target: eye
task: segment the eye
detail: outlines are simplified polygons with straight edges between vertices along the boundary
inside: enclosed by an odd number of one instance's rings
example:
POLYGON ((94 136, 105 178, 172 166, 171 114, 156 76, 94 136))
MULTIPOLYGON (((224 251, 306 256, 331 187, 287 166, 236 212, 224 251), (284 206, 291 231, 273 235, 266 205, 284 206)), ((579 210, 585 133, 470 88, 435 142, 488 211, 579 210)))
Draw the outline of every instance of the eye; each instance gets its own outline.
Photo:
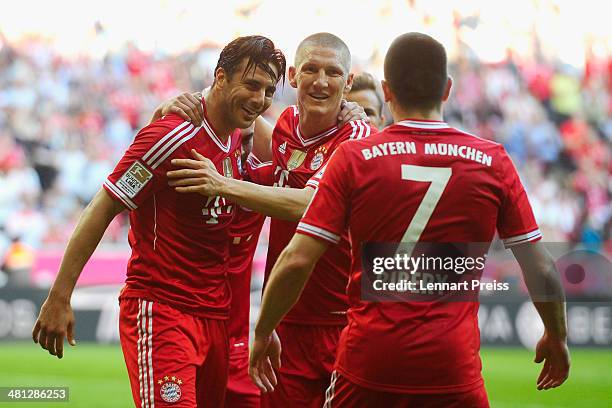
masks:
POLYGON ((257 91, 259 88, 259 84, 258 84, 254 82, 247 82, 246 85, 247 89, 249 89, 251 91, 257 91))
POLYGON ((371 109, 364 109, 365 114, 368 116, 375 116, 375 112, 371 109))

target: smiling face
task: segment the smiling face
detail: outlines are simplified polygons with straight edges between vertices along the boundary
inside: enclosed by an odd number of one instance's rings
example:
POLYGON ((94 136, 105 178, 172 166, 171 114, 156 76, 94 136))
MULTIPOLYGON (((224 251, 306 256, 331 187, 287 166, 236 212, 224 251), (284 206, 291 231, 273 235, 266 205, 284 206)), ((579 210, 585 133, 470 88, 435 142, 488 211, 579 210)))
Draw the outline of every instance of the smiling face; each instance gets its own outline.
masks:
POLYGON ((245 74, 248 58, 245 58, 240 64, 235 73, 229 77, 222 68, 218 68, 216 80, 221 91, 225 104, 226 111, 233 127, 238 128, 246 128, 250 126, 258 116, 264 112, 270 107, 276 88, 277 78, 279 73, 277 67, 270 63, 270 67, 276 75, 276 78, 272 78, 269 74, 258 66, 254 70, 251 67, 245 74))
POLYGON ((384 118, 382 114, 382 105, 375 91, 370 89, 361 89, 361 90, 349 92, 346 97, 347 101, 355 102, 361 106, 373 125, 379 129, 382 129, 384 118))
POLYGON ((289 67, 289 82, 297 91, 298 106, 301 112, 316 115, 336 115, 340 108, 343 93, 349 91, 352 81, 352 74, 348 73, 342 62, 342 52, 333 48, 318 46, 307 46, 303 51, 303 56, 296 67, 289 67))

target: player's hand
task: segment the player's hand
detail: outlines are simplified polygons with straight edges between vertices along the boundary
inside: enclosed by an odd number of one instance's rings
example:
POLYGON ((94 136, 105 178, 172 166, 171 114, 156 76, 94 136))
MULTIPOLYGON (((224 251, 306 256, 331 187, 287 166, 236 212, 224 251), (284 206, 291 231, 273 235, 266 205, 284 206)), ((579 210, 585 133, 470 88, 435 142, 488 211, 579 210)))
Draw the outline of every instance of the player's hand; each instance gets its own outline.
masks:
POLYGON ((170 113, 174 113, 182 117, 184 120, 192 122, 196 126, 200 126, 202 123, 204 115, 202 103, 201 104, 202 95, 199 91, 192 93, 183 93, 173 98, 163 102, 157 108, 150 122, 151 123, 165 115, 170 113))
POLYGON ((264 393, 269 392, 273 392, 274 388, 277 384, 277 379, 274 370, 278 370, 281 365, 281 343, 275 331, 269 337, 263 338, 255 336, 250 352, 249 361, 249 374, 254 384, 264 393))
POLYGON ((227 179, 219 174, 213 162, 199 153, 193 148, 191 152, 194 159, 174 159, 170 162, 175 166, 182 168, 180 169, 167 172, 167 177, 170 179, 168 184, 180 193, 198 193, 210 197, 218 196, 227 179))
POLYGON ((69 302, 58 300, 48 297, 42 307, 32 333, 33 341, 38 344, 52 355, 54 355, 61 359, 63 356, 63 347, 65 336, 71 346, 76 346, 76 342, 74 338, 74 332, 75 320, 73 312, 69 302))
POLYGON ((338 126, 341 127, 345 124, 351 121, 358 120, 364 120, 368 123, 370 121, 363 108, 358 104, 354 102, 348 102, 343 99, 342 102, 342 107, 338 117, 338 126))
POLYGON ((534 361, 537 363, 545 362, 537 381, 537 390, 543 390, 558 387, 568 378, 570 366, 570 362, 569 351, 565 339, 560 339, 549 335, 545 332, 536 347, 536 353, 534 361))

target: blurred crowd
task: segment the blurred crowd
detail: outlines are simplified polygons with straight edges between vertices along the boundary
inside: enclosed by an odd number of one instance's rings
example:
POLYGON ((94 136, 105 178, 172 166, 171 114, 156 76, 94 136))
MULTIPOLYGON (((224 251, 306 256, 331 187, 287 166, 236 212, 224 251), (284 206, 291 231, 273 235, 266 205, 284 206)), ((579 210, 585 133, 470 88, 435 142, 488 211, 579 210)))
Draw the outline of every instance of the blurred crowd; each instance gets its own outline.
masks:
MULTIPOLYGON (((35 250, 50 245, 64 246, 83 209, 97 191, 138 130, 147 123, 156 106, 163 100, 186 90, 199 90, 210 84, 219 49, 214 46, 203 46, 198 51, 172 56, 145 53, 130 44, 100 60, 83 57, 69 60, 57 54, 43 40, 28 40, 16 46, 6 43, 0 50, 0 263, 5 268, 18 268, 31 262, 35 250)), ((467 50, 450 62, 455 91, 445 109, 446 120, 452 125, 475 134, 504 144, 519 170, 546 240, 588 244, 600 249, 612 250, 610 218, 612 118, 612 61, 586 57, 586 68, 582 70, 538 58, 520 62, 510 54, 504 62, 492 65, 479 63, 467 50)), ((104 238, 105 242, 126 244, 127 217, 123 213, 113 223, 104 238)), ((294 91, 285 84, 268 114, 272 120, 294 99, 294 91)), ((368 60, 358 63, 359 69, 368 70, 368 60)))

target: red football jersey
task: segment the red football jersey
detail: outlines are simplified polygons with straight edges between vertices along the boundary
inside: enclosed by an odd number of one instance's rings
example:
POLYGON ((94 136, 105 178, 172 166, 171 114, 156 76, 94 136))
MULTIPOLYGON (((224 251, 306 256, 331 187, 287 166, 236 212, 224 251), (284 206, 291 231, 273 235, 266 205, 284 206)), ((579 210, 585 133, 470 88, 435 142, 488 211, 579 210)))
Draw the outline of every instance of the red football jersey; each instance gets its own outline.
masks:
MULTIPOLYGON (((264 215, 237 205, 235 217, 230 227, 231 244, 228 277, 231 289, 232 297, 230 315, 228 323, 228 333, 230 340, 230 357, 244 354, 248 355, 250 302, 250 288, 253 260, 257 246, 259 236, 265 219, 264 215)), ((244 167, 245 172, 243 174, 245 180, 261 182, 271 179, 272 162, 260 162, 254 155, 249 155, 244 167)))
POLYGON ((340 242, 342 233, 348 228, 352 244, 352 264, 348 289, 349 302, 348 325, 342 334, 335 368, 352 381, 364 387, 393 392, 418 393, 443 393, 467 391, 482 384, 477 314, 478 302, 369 302, 361 300, 362 244, 370 242, 453 242, 484 243, 492 241, 496 229, 507 246, 542 238, 525 192, 513 164, 502 146, 452 128, 442 122, 404 120, 367 139, 348 142, 339 147, 328 164, 312 201, 296 232, 334 243, 340 242))
MULTIPOLYGON (((277 122, 272 135, 273 173, 273 185, 279 187, 304 188, 309 180, 321 169, 336 148, 343 142, 350 139, 361 139, 377 131, 364 121, 349 122, 341 128, 333 127, 307 139, 300 135, 298 106, 291 106, 282 113, 277 122)), ((345 293, 350 265, 350 245, 345 233, 337 246, 331 247, 317 263, 310 279, 297 303, 287 315, 284 321, 299 324, 342 324, 346 323, 347 298, 345 293)), ((266 280, 280 254, 295 233, 297 223, 272 218, 270 226, 270 237, 266 265, 266 280)))
POLYGON ((135 297, 157 301, 195 315, 212 318, 228 318, 231 297, 226 276, 229 253, 229 227, 234 215, 234 205, 220 197, 207 198, 197 194, 180 194, 168 185, 166 172, 176 168, 170 163, 173 158, 192 158, 191 149, 195 149, 213 161, 219 172, 227 177, 240 178, 238 163, 240 152, 240 131, 233 132, 224 144, 215 132, 206 118, 201 126, 197 127, 175 115, 167 115, 139 132, 119 163, 104 183, 104 187, 111 196, 122 203, 130 212, 130 228, 128 237, 132 252, 127 269, 126 285, 121 294, 122 298, 135 297))

